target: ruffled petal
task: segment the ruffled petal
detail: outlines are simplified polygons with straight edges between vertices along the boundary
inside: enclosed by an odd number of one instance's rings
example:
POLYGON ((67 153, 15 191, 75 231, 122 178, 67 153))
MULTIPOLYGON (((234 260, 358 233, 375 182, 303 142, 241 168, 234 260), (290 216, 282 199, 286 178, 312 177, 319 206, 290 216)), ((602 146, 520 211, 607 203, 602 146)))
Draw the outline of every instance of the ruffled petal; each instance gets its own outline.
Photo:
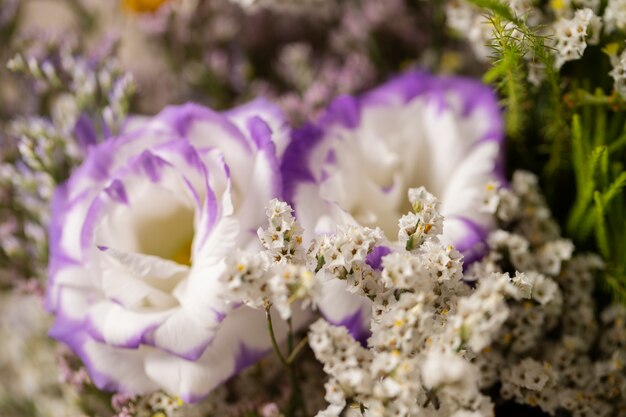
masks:
POLYGON ((92 337, 101 342, 111 346, 127 348, 138 348, 145 339, 148 333, 155 329, 171 315, 171 310, 160 310, 157 312, 142 312, 132 311, 110 301, 102 301, 90 307, 87 319, 87 329, 92 337))

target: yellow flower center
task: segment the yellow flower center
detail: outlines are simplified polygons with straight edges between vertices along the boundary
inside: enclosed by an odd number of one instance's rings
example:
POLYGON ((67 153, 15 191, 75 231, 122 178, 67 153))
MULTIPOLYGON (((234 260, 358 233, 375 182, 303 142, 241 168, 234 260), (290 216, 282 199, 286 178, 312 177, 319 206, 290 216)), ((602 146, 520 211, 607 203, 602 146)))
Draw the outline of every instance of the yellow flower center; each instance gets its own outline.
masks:
POLYGON ((172 260, 182 265, 191 266, 191 262, 192 246, 193 239, 191 239, 184 244, 171 256, 171 260, 172 260))
POLYGON ((151 13, 157 10, 165 3, 170 0, 122 0, 122 4, 127 10, 138 13, 151 13))

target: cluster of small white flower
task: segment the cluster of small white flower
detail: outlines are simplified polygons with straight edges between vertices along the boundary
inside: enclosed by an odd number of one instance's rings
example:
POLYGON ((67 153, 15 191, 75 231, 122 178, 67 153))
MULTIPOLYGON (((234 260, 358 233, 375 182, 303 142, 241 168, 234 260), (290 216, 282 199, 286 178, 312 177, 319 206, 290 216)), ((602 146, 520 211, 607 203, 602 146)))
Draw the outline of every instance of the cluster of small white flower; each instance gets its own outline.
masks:
POLYGON ((489 211, 497 215, 500 202, 507 205, 512 191, 520 203, 516 215, 504 219, 499 216, 502 226, 507 229, 510 237, 526 248, 526 254, 508 250, 511 245, 496 239, 488 256, 478 264, 471 267, 474 273, 501 268, 517 268, 516 263, 522 262, 525 266, 513 279, 513 284, 521 288, 530 299, 519 302, 509 302, 509 317, 492 345, 474 360, 481 370, 481 388, 492 387, 498 380, 501 384, 500 395, 505 399, 540 407, 544 412, 554 415, 561 409, 574 416, 599 416, 620 415, 626 408, 626 374, 622 365, 626 332, 624 307, 620 305, 609 306, 600 316, 603 327, 598 323, 594 298, 594 273, 604 265, 596 255, 574 255, 572 242, 562 240, 538 189, 536 179, 530 174, 519 172, 514 175, 511 190, 493 189, 489 200, 489 211))
MULTIPOLYGON (((614 86, 616 90, 622 97, 626 97, 626 52, 622 52, 622 54, 618 56, 615 54, 611 54, 610 56, 613 67, 609 74, 613 78, 614 82, 614 86)), ((625 5, 626 8, 626 2, 625 5)))
MULTIPOLYGON (((526 25, 539 35, 545 37, 554 57, 554 67, 559 70, 566 62, 580 59, 589 45, 598 45, 602 32, 609 35, 626 30, 626 0, 609 0, 603 8, 601 0, 564 0, 545 2, 541 5, 527 0, 504 0, 501 2, 508 6, 515 17, 524 21, 526 25)), ((490 46, 494 41, 493 25, 480 9, 464 0, 449 0, 446 5, 447 25, 467 39, 480 60, 489 60, 493 54, 490 46)), ((616 54, 622 48, 618 43, 606 45, 603 50, 610 55, 613 68, 610 74, 615 83, 615 89, 622 97, 626 97, 626 54, 616 54)), ((540 85, 545 75, 545 66, 535 58, 532 49, 521 48, 528 63, 528 81, 535 85, 540 85)), ((513 23, 503 21, 504 27, 511 30, 510 38, 523 42, 523 38, 513 23)))
MULTIPOLYGON (((472 334, 484 336, 484 320, 487 309, 493 311, 490 295, 497 299, 506 310, 504 295, 485 283, 473 294, 483 298, 463 307, 458 303, 471 289, 463 282, 461 256, 454 248, 441 244, 437 237, 442 231, 442 218, 436 210, 438 203, 436 198, 421 188, 409 190, 409 198, 415 218, 410 231, 400 232, 400 240, 394 252, 382 258, 382 270, 370 270, 376 293, 360 291, 374 300, 368 349, 361 347, 343 328, 333 326, 322 320, 313 326, 310 333, 311 347, 331 378, 326 387, 330 406, 317 416, 359 415, 372 416, 413 416, 427 410, 435 415, 449 416, 462 411, 474 412, 490 409, 490 400, 481 394, 478 387, 478 369, 462 355, 468 352, 464 335, 472 328, 472 334)), ((361 249, 353 248, 353 252, 368 253, 376 239, 361 239, 361 249)), ((329 268, 328 272, 341 277, 341 271, 329 268)), ((508 281, 503 274, 500 287, 506 286, 508 281)))
POLYGON ((398 239, 399 243, 405 245, 406 249, 410 251, 421 246, 429 237, 441 235, 443 228, 443 218, 438 212, 439 201, 423 187, 409 189, 408 196, 413 211, 400 217, 398 239))
POLYGON ((626 309, 614 305, 603 313, 601 333, 595 316, 593 292, 594 271, 603 266, 596 256, 574 255, 572 243, 562 238, 538 189, 536 177, 524 172, 514 174, 511 188, 488 185, 485 209, 494 214, 504 229, 492 233, 488 240, 489 252, 486 257, 462 270, 460 258, 430 236, 411 252, 399 247, 382 259, 382 271, 372 271, 378 293, 366 293, 373 302, 371 333, 367 348, 362 347, 344 329, 320 320, 310 330, 311 347, 329 375, 326 398, 331 405, 317 416, 411 416, 415 415, 444 416, 493 416, 493 403, 483 392, 499 383, 501 398, 538 407, 552 415, 563 409, 575 416, 610 416, 623 411, 626 404, 626 374, 624 365, 626 340, 626 309), (429 256, 437 248, 438 256, 429 256))
POLYGON ((238 251, 229 256, 226 273, 222 275, 221 279, 228 289, 227 295, 233 302, 243 302, 252 308, 262 308, 270 305, 275 307, 283 319, 289 319, 292 314, 291 305, 297 301, 302 301, 302 307, 307 307, 313 300, 318 290, 318 285, 313 272, 307 268, 302 244, 302 228, 293 216, 291 207, 287 203, 272 199, 266 211, 269 223, 268 229, 260 228, 257 233, 265 250, 258 253, 238 251))
MULTIPOLYGON (((493 397, 538 407, 552 416, 564 411, 573 416, 612 416, 626 411, 626 307, 611 305, 597 318, 593 293, 594 273, 604 265, 594 255, 575 255, 572 243, 562 238, 532 173, 516 172, 509 187, 488 184, 483 209, 494 215, 500 228, 487 237, 488 253, 482 260, 463 266, 461 253, 439 241, 438 234, 442 232, 442 218, 437 212, 438 201, 423 189, 413 189, 408 194, 417 227, 403 233, 406 240, 389 243, 380 230, 348 225, 340 226, 335 233, 314 239, 307 251, 302 248, 302 230, 287 204, 273 199, 267 210, 268 226, 257 231, 264 250, 258 253, 234 253, 223 281, 233 299, 256 308, 274 306, 284 320, 291 318, 293 302, 315 303, 320 278, 343 280, 351 291, 371 301, 371 334, 365 347, 351 335, 348 329, 321 319, 309 327, 309 345, 328 378, 325 384, 326 408, 318 412, 317 417, 360 416, 432 416, 475 417, 494 416, 493 397), (380 263, 373 267, 368 255, 385 246, 380 263)), ((259 366, 214 391, 200 407, 188 407, 167 396, 156 397, 157 402, 140 399, 147 408, 174 417, 185 411, 201 410, 206 415, 238 415, 250 409, 261 415, 278 416, 293 387, 284 389, 283 397, 269 401, 258 381, 256 372, 264 368, 263 380, 282 379, 280 366, 259 366), (234 413, 228 392, 236 392, 236 398, 253 398, 249 403, 239 399, 234 413)), ((307 400, 306 410, 321 409, 321 369, 306 358, 298 362, 299 388, 307 400)), ((137 411, 119 416, 142 415, 137 411)))
POLYGON ((367 262, 367 255, 384 240, 384 233, 378 228, 374 229, 353 225, 341 225, 333 235, 319 237, 314 240, 308 252, 310 258, 309 265, 315 268, 316 272, 322 269, 332 276, 347 282, 349 291, 369 296, 376 294, 379 286, 376 277, 375 272, 367 262))
POLYGON ((599 17, 594 14, 593 10, 587 8, 576 10, 572 19, 562 18, 556 21, 553 25, 554 39, 555 66, 559 68, 566 62, 581 58, 588 44, 596 44, 599 40, 601 29, 601 21, 599 17))
MULTIPOLYGON (((437 212, 437 200, 421 188, 408 192, 413 212, 420 218, 414 224, 434 226, 406 233, 406 240, 395 243, 387 241, 381 231, 345 224, 336 233, 315 239, 306 252, 302 247, 302 230, 288 205, 273 199, 267 210, 269 226, 257 232, 265 250, 257 254, 235 253, 224 281, 232 298, 256 308, 275 306, 283 319, 290 319, 294 301, 315 302, 319 277, 344 280, 351 291, 372 301, 371 334, 365 347, 352 337, 348 329, 321 319, 309 327, 308 343, 328 378, 325 384, 326 408, 318 412, 317 417, 360 416, 432 416, 475 417, 494 416, 493 387, 499 386, 498 398, 538 407, 551 416, 564 411, 573 416, 612 416, 626 410, 626 308, 615 304, 605 310, 598 321, 593 294, 594 273, 603 263, 594 255, 575 255, 572 243, 562 238, 532 174, 516 172, 508 189, 497 184, 487 185, 484 210, 493 214, 502 229, 492 232, 487 240, 489 251, 482 260, 463 266, 461 253, 442 243, 437 236, 442 230, 442 218, 437 212), (384 245, 386 249, 379 266, 372 267, 368 255, 384 245), (413 235, 415 246, 406 245, 413 235)), ((267 403, 267 397, 258 396, 259 383, 246 383, 250 370, 233 380, 230 387, 219 387, 199 409, 209 416, 234 411, 226 393, 234 388, 238 398, 259 398, 249 403, 238 401, 239 412, 254 410, 262 415, 279 416, 284 399, 277 399, 278 403, 267 403)), ((305 359, 298 364, 308 410, 320 410, 321 370, 305 359)), ((146 410, 159 411, 173 404, 163 415, 172 417, 189 408, 166 396, 157 397, 158 405, 141 398, 146 410)), ((276 379, 281 367, 262 367, 276 379)), ((137 412, 119 415, 141 415, 137 412)))
POLYGON ((622 0, 608 0, 603 16, 603 20, 605 25, 605 30, 607 33, 611 33, 617 30, 626 30, 626 1, 622 0))
POLYGON ((268 255, 272 256, 276 263, 297 262, 303 261, 305 256, 302 245, 302 237, 303 229, 293 216, 293 209, 286 203, 275 199, 270 202, 266 212, 269 221, 269 225, 267 229, 259 228, 257 233, 261 242, 266 249, 268 255))

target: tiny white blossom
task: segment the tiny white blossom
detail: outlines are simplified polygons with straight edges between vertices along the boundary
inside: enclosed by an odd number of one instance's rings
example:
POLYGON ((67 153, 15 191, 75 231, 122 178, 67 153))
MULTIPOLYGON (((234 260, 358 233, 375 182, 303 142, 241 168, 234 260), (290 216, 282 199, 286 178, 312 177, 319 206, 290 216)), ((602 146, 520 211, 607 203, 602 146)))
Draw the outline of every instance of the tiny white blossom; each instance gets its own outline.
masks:
POLYGON ((407 250, 413 250, 418 248, 429 238, 434 238, 443 232, 443 217, 439 213, 439 201, 423 187, 409 189, 408 196, 413 211, 401 217, 399 224, 399 228, 398 239, 399 243, 405 246, 407 250))
POLYGON ((318 237, 309 250, 309 255, 317 261, 316 271, 322 268, 339 279, 347 281, 349 291, 372 297, 378 290, 379 286, 377 276, 367 262, 367 257, 377 245, 381 243, 385 235, 380 228, 372 229, 365 227, 350 225, 340 225, 335 235, 318 237))
POLYGON ((569 240, 565 239, 560 239, 545 243, 536 253, 537 262, 536 263, 540 271, 548 275, 555 276, 560 274, 562 262, 570 259, 573 253, 574 249, 573 243, 569 240))
POLYGON ((477 388, 478 373, 476 368, 466 360, 455 354, 448 352, 430 351, 427 354, 421 367, 421 372, 422 380, 426 388, 431 389, 452 391, 457 395, 463 398, 468 398, 476 394, 477 388))
POLYGON ((576 11, 574 17, 571 19, 562 18, 555 23, 553 28, 554 32, 554 52, 556 56, 555 64, 556 68, 560 68, 566 62, 581 58, 588 44, 594 44, 598 42, 601 25, 600 18, 594 14, 593 10, 587 8, 576 11))
POLYGON ((452 322, 452 328, 461 344, 466 344, 475 352, 479 352, 485 347, 490 345, 493 339, 509 315, 509 311, 503 294, 510 293, 512 284, 506 274, 493 274, 480 280, 477 290, 469 296, 459 300, 457 313, 452 322))
POLYGON ((297 261, 302 261, 304 258, 304 252, 302 246, 303 239, 302 237, 303 229, 292 214, 293 210, 287 203, 274 199, 269 202, 266 212, 269 224, 267 228, 259 228, 257 234, 263 245, 276 262, 297 261))
POLYGON ((303 300, 302 308, 306 308, 319 293, 318 283, 313 273, 304 266, 298 265, 288 264, 286 265, 277 265, 271 272, 268 281, 270 294, 269 296, 273 306, 277 309, 282 319, 286 320, 291 317, 291 305, 296 301, 303 300))
POLYGON ((227 290, 226 296, 232 301, 241 301, 253 308, 261 308, 270 294, 267 282, 268 278, 266 272, 268 268, 268 261, 266 257, 261 254, 240 251, 236 251, 230 255, 227 261, 227 268, 224 274, 220 278, 225 285, 227 290))
POLYGON ((626 29, 626 0, 608 0, 606 7, 604 11, 603 19, 605 23, 605 27, 604 28, 607 33, 610 33, 616 30, 622 30, 626 29))
MULTIPOLYGON (((619 57, 615 56, 611 56, 612 65, 613 67, 609 74, 614 80, 614 88, 623 98, 626 97, 626 52, 622 52, 622 53, 619 57)), ((624 2, 625 12, 624 10, 626 20, 626 2, 624 2)))

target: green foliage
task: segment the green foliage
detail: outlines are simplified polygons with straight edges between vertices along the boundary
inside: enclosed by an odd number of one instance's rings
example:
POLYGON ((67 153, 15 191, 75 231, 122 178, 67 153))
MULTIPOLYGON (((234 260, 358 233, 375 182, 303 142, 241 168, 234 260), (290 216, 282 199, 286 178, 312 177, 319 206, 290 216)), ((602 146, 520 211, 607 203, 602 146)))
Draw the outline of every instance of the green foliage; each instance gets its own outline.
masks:
POLYGON ((467 0, 486 15, 493 28, 492 47, 492 60, 483 80, 494 86, 500 94, 505 112, 509 163, 510 169, 525 168, 541 173, 542 182, 555 213, 569 236, 575 240, 579 248, 599 252, 607 263, 602 283, 616 298, 626 302, 626 171, 624 165, 626 158, 626 104, 612 88, 612 80, 608 72, 608 58, 600 53, 600 48, 591 46, 581 60, 566 65, 560 70, 556 69, 549 38, 542 35, 542 28, 528 26, 523 18, 518 18, 504 3, 497 0, 467 0), (543 80, 538 87, 528 82, 529 74, 535 64, 543 69, 543 80))

